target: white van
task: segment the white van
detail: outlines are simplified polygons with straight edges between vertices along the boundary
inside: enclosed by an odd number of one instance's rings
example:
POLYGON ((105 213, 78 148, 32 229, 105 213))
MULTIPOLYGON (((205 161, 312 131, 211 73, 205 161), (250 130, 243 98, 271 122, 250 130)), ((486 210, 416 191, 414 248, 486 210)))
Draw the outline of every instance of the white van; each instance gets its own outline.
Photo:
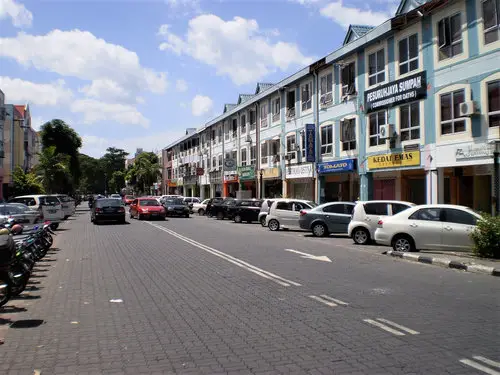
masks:
POLYGON ((75 201, 70 197, 66 195, 62 194, 56 194, 52 196, 58 197, 61 202, 63 211, 64 211, 64 220, 75 213, 75 201))
POLYGON ((46 195, 27 195, 23 196, 19 196, 9 200, 9 202, 16 203, 22 203, 26 205, 32 209, 40 211, 42 215, 44 220, 52 221, 50 222, 54 223, 58 223, 62 221, 65 216, 60 199, 56 196, 46 195))

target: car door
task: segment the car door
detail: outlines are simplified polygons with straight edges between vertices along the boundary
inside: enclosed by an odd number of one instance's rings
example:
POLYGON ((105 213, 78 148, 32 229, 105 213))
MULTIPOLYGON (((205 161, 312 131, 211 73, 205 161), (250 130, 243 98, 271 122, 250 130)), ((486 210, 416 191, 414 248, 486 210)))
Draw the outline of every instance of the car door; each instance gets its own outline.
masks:
POLYGON ((271 210, 271 215, 275 215, 281 226, 289 227, 293 219, 292 204, 291 202, 287 201, 279 201, 277 202, 276 203, 276 208, 273 210, 271 210))
POLYGON ((307 205, 302 202, 293 201, 292 204, 292 209, 289 214, 290 215, 289 226, 295 228, 300 228, 299 220, 300 216, 300 211, 306 209, 311 209, 311 207, 307 205))
POLYGON ((441 208, 437 207, 428 207, 417 210, 412 214, 405 221, 405 226, 404 231, 410 235, 411 235, 414 240, 417 249, 439 249, 442 247, 443 235, 443 223, 441 220, 441 214, 442 216, 441 208))
POLYGON ((375 230, 377 228, 377 224, 380 219, 389 216, 388 206, 388 202, 368 202, 364 204, 365 214, 363 219, 370 231, 371 236, 373 239, 375 230))
POLYGON ((42 214, 43 212, 44 219, 51 221, 59 221, 64 219, 65 214, 62 207, 61 201, 57 197, 53 196, 44 196, 39 198, 42 209, 42 214))
POLYGON ((350 220, 350 213, 348 216, 345 212, 345 208, 343 203, 335 202, 328 205, 323 208, 321 215, 323 219, 327 225, 329 232, 334 233, 347 233, 347 227, 350 220))
POLYGON ((443 222, 443 228, 442 245, 444 249, 451 250, 470 250, 473 245, 470 235, 471 231, 473 230, 477 222, 477 218, 470 213, 460 209, 454 208, 443 208, 442 220, 443 222))

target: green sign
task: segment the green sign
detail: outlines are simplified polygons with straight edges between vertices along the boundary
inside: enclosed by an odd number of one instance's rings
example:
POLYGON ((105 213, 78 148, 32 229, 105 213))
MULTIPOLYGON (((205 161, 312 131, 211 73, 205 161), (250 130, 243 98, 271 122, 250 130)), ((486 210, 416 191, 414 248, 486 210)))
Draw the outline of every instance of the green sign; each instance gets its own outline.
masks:
POLYGON ((239 179, 240 181, 247 180, 254 180, 255 178, 255 167, 256 166, 253 165, 249 166, 242 166, 237 168, 239 179))

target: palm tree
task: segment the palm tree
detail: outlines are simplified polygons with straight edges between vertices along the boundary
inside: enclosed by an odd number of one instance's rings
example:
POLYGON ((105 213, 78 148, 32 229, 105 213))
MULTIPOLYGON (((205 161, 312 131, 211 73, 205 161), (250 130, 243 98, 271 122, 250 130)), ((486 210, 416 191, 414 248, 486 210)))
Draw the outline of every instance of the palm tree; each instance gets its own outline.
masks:
POLYGON ((39 154, 39 163, 36 168, 44 186, 46 191, 49 193, 57 192, 68 178, 69 170, 69 156, 64 154, 57 154, 55 146, 51 146, 43 149, 39 154))

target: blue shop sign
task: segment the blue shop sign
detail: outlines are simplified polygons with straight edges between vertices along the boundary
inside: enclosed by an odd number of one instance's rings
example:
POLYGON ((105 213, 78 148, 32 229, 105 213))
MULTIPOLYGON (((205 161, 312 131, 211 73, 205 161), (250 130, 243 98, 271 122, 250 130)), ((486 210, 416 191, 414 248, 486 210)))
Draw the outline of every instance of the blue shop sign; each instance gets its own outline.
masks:
POLYGON ((306 145, 305 144, 306 150, 306 162, 310 162, 314 163, 316 160, 316 141, 315 124, 306 124, 306 141, 305 139, 306 145))
POLYGON ((340 160, 324 162, 318 164, 318 173, 321 174, 333 173, 344 172, 350 172, 355 170, 356 166, 356 159, 347 159, 343 160, 340 160))

